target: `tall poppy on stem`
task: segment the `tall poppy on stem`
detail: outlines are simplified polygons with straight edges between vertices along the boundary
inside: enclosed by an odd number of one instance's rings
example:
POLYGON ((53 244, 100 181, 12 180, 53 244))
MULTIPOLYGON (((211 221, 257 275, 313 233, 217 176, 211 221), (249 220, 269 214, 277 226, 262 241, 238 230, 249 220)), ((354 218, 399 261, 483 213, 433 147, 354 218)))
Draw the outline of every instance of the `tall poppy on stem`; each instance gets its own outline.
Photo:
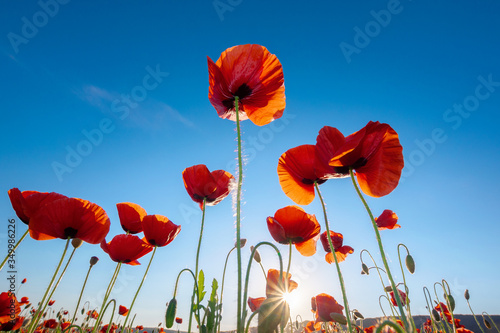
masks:
POLYGON ((123 263, 130 265, 141 265, 137 260, 153 250, 151 246, 136 235, 130 235, 120 234, 115 236, 108 244, 104 239, 100 245, 104 252, 108 254, 113 261, 123 263))
POLYGON ((397 225, 398 220, 398 216, 391 210, 387 210, 387 209, 383 211, 383 213, 377 218, 375 218, 375 221, 378 228, 378 230, 393 229, 399 228, 401 227, 398 223, 397 225))
POLYGON ((250 119, 253 123, 259 126, 265 125, 282 116, 286 104, 284 90, 284 83, 282 67, 276 56, 270 53, 265 47, 258 45, 240 45, 226 49, 215 63, 208 57, 209 81, 209 100, 216 109, 220 117, 236 121, 238 164, 238 175, 236 199, 236 231, 238 278, 237 287, 238 291, 237 304, 237 331, 243 331, 244 314, 242 310, 245 300, 242 299, 242 278, 240 236, 241 202, 241 191, 243 176, 243 168, 240 120, 250 119))
POLYGON ((344 307, 342 305, 338 304, 334 297, 324 293, 321 293, 311 299, 312 309, 315 315, 316 323, 321 322, 329 322, 333 321, 338 322, 341 324, 346 324, 346 318, 343 314, 344 307))

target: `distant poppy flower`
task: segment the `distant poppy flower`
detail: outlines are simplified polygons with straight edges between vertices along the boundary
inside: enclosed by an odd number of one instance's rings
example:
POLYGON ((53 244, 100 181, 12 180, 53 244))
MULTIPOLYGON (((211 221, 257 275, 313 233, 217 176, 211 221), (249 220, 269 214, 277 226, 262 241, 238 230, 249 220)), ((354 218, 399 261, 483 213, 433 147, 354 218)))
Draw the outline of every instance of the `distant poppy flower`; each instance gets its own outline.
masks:
POLYGON ((87 315, 88 317, 93 319, 97 319, 99 315, 97 311, 95 310, 90 311, 90 309, 87 313, 87 315))
POLYGON ((143 231, 142 223, 142 219, 147 215, 146 211, 140 206, 134 203, 126 202, 116 204, 121 225, 123 229, 126 233, 135 234, 139 233, 143 231))
POLYGON ((209 99, 220 117, 224 119, 236 120, 235 107, 235 95, 239 98, 238 108, 240 120, 250 119, 256 125, 263 126, 282 116, 286 103, 283 73, 281 64, 276 56, 272 54, 263 46, 252 44, 236 46, 226 49, 215 63, 208 56, 209 84, 209 99))
POLYGON ((129 308, 128 310, 125 306, 121 305, 119 307, 119 312, 118 310, 119 315, 120 315, 124 316, 128 314, 129 310, 129 308))
POLYGON ((320 226, 314 215, 309 215, 301 208, 297 206, 287 206, 276 211, 274 217, 268 217, 267 222, 268 228, 274 240, 281 244, 295 244, 296 249, 304 256, 311 256, 316 253, 316 244, 320 230, 320 226))
POLYGON ((64 321, 66 322, 61 322, 61 330, 65 330, 67 328, 71 325, 71 322, 69 321, 64 321))
MULTIPOLYGON (((109 333, 115 333, 118 328, 118 326, 117 325, 113 323, 109 329, 109 333)), ((109 325, 110 324, 105 324, 107 325, 102 326, 100 330, 100 333, 106 333, 108 329, 109 325)))
POLYGON ((27 282, 27 280, 25 277, 21 282, 21 284, 23 284, 27 282))
POLYGON ((306 325, 304 329, 306 333, 310 333, 318 331, 322 331, 323 332, 325 330, 322 330, 322 326, 321 322, 316 323, 315 321, 309 321, 306 325))
POLYGON ((64 198, 52 201, 41 207, 37 211, 35 215, 31 217, 29 225, 30 233, 31 237, 38 240, 43 240, 57 238, 65 239, 72 238, 78 238, 88 243, 94 244, 98 244, 104 239, 108 232, 110 227, 110 221, 105 211, 99 206, 86 200, 75 198, 64 198))
POLYGON ((38 209, 46 204, 58 199, 67 198, 66 196, 53 192, 49 193, 34 191, 21 191, 17 188, 13 188, 8 191, 9 197, 14 210, 15 210, 16 214, 22 222, 28 225, 31 217, 38 209))
MULTIPOLYGON (((407 301, 407 297, 406 293, 398 289, 398 290, 403 307, 404 306, 405 306, 407 301)), ((395 295, 393 291, 391 291, 390 294, 390 298, 391 302, 395 307, 397 306, 397 302, 395 298, 395 295)), ((409 300, 408 301, 409 303, 409 300)))
MULTIPOLYGON (((354 253, 354 249, 352 247, 343 245, 343 236, 341 233, 337 233, 330 230, 330 236, 336 257, 338 262, 344 261, 348 254, 354 253)), ((324 256, 326 261, 331 264, 334 260, 332 252, 329 245, 326 230, 320 237, 324 250, 328 253, 324 256)))
POLYGON ((254 312, 258 310, 263 302, 266 300, 266 297, 262 297, 254 298, 249 297, 247 301, 247 303, 251 311, 254 312))
POLYGON ((330 314, 336 313, 343 317, 343 311, 344 307, 338 303, 332 296, 322 293, 314 297, 313 296, 311 303, 315 303, 315 315, 316 323, 321 322, 328 322, 335 321, 330 314))
POLYGON ((182 324, 183 321, 182 318, 178 317, 176 317, 175 320, 177 324, 182 324))
POLYGON ((58 326, 58 322, 54 319, 48 319, 43 322, 43 327, 46 328, 53 329, 57 327, 58 326))
POLYGON ((21 310, 18 302, 15 295, 10 292, 2 292, 0 295, 0 324, 8 323, 8 322, 13 320, 20 314, 21 310))
POLYGON ((442 302, 441 302, 437 305, 436 305, 434 309, 440 313, 441 317, 446 318, 447 322, 451 324, 452 322, 452 317, 451 313, 448 308, 446 304, 442 302))
POLYGON ((48 306, 52 306, 55 302, 55 300, 51 300, 48 302, 48 306))
POLYGON ((131 265, 140 265, 140 263, 136 260, 150 252, 153 248, 136 235, 129 235, 119 234, 121 235, 116 235, 108 244, 104 239, 101 243, 101 248, 109 255, 112 260, 116 262, 120 262, 131 265))
POLYGON ((29 298, 25 296, 23 297, 22 297, 19 303, 20 306, 23 305, 29 304, 29 298))
POLYGON ((202 208, 203 201, 206 200, 206 205, 216 205, 226 197, 230 192, 231 188, 231 184, 234 178, 231 174, 223 170, 218 170, 210 172, 206 166, 202 164, 200 164, 185 169, 182 174, 185 187, 192 200, 200 204, 200 208, 202 208))
POLYGON ((464 327, 460 327, 456 329, 456 333, 474 333, 473 331, 469 330, 464 327))
POLYGON ((398 218, 398 216, 391 210, 384 210, 382 214, 377 218, 375 218, 376 223, 379 230, 391 229, 400 228, 401 226, 397 224, 398 218))
POLYGON ((144 240, 151 245, 161 247, 165 246, 172 242, 181 230, 181 225, 176 225, 172 222, 166 217, 161 215, 147 215, 143 218, 144 240))
POLYGON ((139 330, 143 330, 144 328, 144 326, 143 325, 140 325, 136 326, 136 329, 139 330))
POLYGON ((370 121, 364 128, 346 137, 344 143, 335 153, 330 160, 329 165, 340 168, 352 168, 356 173, 356 177, 362 191, 366 194, 375 197, 385 196, 394 190, 398 184, 404 164, 402 150, 397 133, 388 124, 370 121))
POLYGON ((288 277, 285 277, 287 273, 283 271, 282 282, 279 281, 280 271, 275 269, 269 269, 268 271, 266 287, 266 298, 277 297, 283 297, 287 293, 289 293, 294 290, 299 286, 295 281, 291 280, 292 275, 288 272, 288 277))

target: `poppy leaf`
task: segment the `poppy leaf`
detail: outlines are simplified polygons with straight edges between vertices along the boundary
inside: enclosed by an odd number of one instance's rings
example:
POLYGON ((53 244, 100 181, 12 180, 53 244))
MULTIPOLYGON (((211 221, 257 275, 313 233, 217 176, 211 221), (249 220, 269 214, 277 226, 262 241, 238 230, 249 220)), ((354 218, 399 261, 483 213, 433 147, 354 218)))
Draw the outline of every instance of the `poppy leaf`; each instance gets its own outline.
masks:
POLYGON ((204 289, 204 274, 203 270, 200 270, 198 278, 198 298, 199 296, 198 302, 200 302, 203 300, 206 293, 206 292, 204 289))

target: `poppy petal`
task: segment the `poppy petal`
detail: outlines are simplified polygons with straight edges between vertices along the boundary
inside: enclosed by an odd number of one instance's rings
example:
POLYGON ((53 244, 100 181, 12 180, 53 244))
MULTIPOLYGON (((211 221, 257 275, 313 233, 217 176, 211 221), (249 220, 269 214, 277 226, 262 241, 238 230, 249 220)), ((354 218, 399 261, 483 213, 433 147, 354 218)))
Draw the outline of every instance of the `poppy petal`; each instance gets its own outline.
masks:
POLYGON ((379 230, 391 229, 400 228, 401 226, 397 224, 398 218, 398 216, 391 210, 384 210, 382 214, 377 218, 375 218, 376 223, 379 230))
POLYGON ((282 189, 285 194, 296 203, 302 205, 307 205, 313 201, 315 196, 314 182, 318 180, 314 170, 315 158, 315 145, 302 145, 291 149, 289 149, 279 157, 278 170, 279 181, 282 189))
POLYGON ((324 126, 319 132, 316 142, 316 173, 321 178, 325 179, 346 177, 349 176, 348 170, 344 167, 329 166, 330 161, 335 155, 335 154, 345 142, 345 137, 338 129, 328 126, 324 126))
POLYGON ((166 217, 161 215, 146 215, 143 220, 144 236, 146 242, 154 246, 162 247, 167 245, 172 242, 181 230, 181 226, 176 225, 172 222, 166 217))
POLYGON ((319 235, 316 236, 304 242, 295 244, 296 249, 298 250, 300 254, 307 257, 310 256, 314 255, 316 252, 316 245, 319 238, 319 235))
POLYGON ((207 203, 205 204, 212 206, 217 204, 221 201, 228 196, 232 188, 232 182, 234 181, 234 177, 230 173, 223 170, 216 170, 210 173, 216 185, 216 190, 212 193, 207 196, 207 203))
POLYGON ((251 311, 254 312, 258 310, 263 302, 266 300, 266 297, 262 297, 254 298, 249 297, 247 303, 251 311))
POLYGON ((126 202, 121 203, 117 203, 116 205, 118 212, 120 222, 122 227, 124 231, 132 234, 136 234, 142 232, 142 220, 147 214, 145 210, 140 206, 134 203, 126 202))

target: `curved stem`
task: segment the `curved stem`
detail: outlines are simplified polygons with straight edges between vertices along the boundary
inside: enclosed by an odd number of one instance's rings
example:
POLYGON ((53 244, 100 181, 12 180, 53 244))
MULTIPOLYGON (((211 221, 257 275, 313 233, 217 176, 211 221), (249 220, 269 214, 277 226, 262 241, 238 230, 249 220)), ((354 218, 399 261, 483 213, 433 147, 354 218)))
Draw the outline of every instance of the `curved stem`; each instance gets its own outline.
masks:
MULTIPOLYGON (((224 289, 225 276, 228 260, 231 253, 236 247, 233 247, 227 254, 224 266, 222 279, 221 283, 221 287, 220 302, 219 300, 220 306, 219 315, 222 308, 223 293, 224 289)), ((220 317, 218 316, 217 315, 216 319, 218 322, 216 326, 218 327, 218 331, 220 331, 220 326, 221 322, 218 318, 220 317)))
MULTIPOLYGON (((195 284, 197 284, 198 278, 199 257, 203 233, 205 216, 206 206, 206 196, 203 200, 202 207, 202 218, 201 222, 200 233, 197 250, 196 256, 195 269, 195 284)), ((194 287, 193 289, 193 294, 191 300, 191 308, 190 312, 188 328, 188 332, 191 332, 192 320, 194 302, 196 294, 194 287)), ((199 310, 198 311, 198 321, 199 319, 199 310)), ((199 303, 197 307, 199 309, 199 303)))
POLYGON ((0 271, 1 271, 8 259, 15 251, 20 244, 28 234, 29 233, 29 229, 27 229, 21 237, 16 243, 13 248, 8 251, 7 255, 0 265, 0 271))
POLYGON ((500 333, 500 331, 492 318, 488 313, 483 311, 482 313, 483 321, 485 320, 484 315, 486 314, 489 318, 491 322, 497 331, 498 332, 500 333))
POLYGON ((373 226, 381 255, 383 263, 387 273, 387 276, 391 284, 394 293, 394 297, 398 306, 403 324, 406 331, 410 332, 414 331, 413 327, 410 327, 404 311, 400 295, 397 290, 396 285, 393 278, 389 268, 385 253, 378 228, 373 215, 356 182, 352 167, 349 171, 351 178, 352 182, 356 191, 366 210, 369 216, 373 226))
POLYGON ((450 296, 452 297, 450 288, 446 280, 443 279, 442 281, 442 285, 446 300, 452 319, 452 321, 453 331, 456 332, 455 320, 453 312, 454 312, 454 308, 453 310, 452 308, 449 297, 450 296), (447 290, 445 287, 446 284, 447 290))
POLYGON ((402 263, 400 252, 400 248, 401 246, 405 248, 407 252, 407 255, 409 255, 409 251, 405 244, 400 243, 397 248, 398 252, 398 257, 402 275, 403 279, 403 284, 405 288, 405 291, 407 295, 406 300, 406 304, 405 304, 408 310, 408 314, 409 318, 412 323, 412 324, 415 328, 415 324, 413 318, 411 314, 410 302, 409 297, 409 288, 407 287, 404 270, 402 263))
POLYGON ((237 286, 238 290, 237 307, 237 332, 243 332, 244 321, 242 317, 242 309, 243 303, 241 290, 242 284, 242 265, 240 240, 241 216, 241 192, 243 176, 242 146, 239 113, 239 97, 235 96, 234 104, 235 106, 237 138, 238 154, 238 179, 237 183, 236 206, 236 240, 237 254, 238 276, 238 281, 237 286))
MULTIPOLYGON (((248 289, 249 277, 251 266, 253 260, 254 254, 258 247, 262 246, 263 245, 268 245, 272 247, 277 253, 279 259, 280 267, 280 276, 279 281, 282 281, 283 277, 282 272, 283 274, 283 263, 281 255, 278 248, 273 244, 269 242, 260 242, 253 248, 249 261, 246 273, 245 283, 244 294, 243 299, 246 300, 247 299, 248 289)), ((242 316, 241 321, 244 322, 246 317, 246 311, 244 310, 242 314, 242 316)))
POLYGON ((28 333, 32 333, 35 329, 40 319, 41 314, 43 313, 41 310, 43 306, 47 301, 48 304, 47 297, 51 288, 60 269, 68 248, 71 239, 69 238, 68 238, 60 260, 57 266, 53 276, 48 286, 42 299, 39 304, 41 304, 40 305, 35 313, 29 326, 27 331, 28 333))
POLYGON ((76 306, 75 309, 73 317, 71 321, 71 324, 72 326, 74 322, 76 317, 79 305, 81 301, 82 296, 87 282, 90 272, 93 266, 94 265, 90 265, 90 266, 83 284, 81 292, 76 306))
POLYGON ((156 251, 158 247, 156 246, 155 246, 152 253, 150 260, 146 269, 144 275, 138 288, 135 294, 126 317, 123 324, 123 328, 126 329, 126 324, 128 320, 129 316, 132 311, 133 306, 138 295, 147 276, 149 269, 154 257, 156 251))
POLYGON ((330 236, 330 232, 328 219, 326 211, 326 207, 320 191, 317 182, 314 182, 315 188, 321 203, 324 215, 325 224, 327 237, 330 249, 332 251, 332 255, 334 259, 337 270, 339 280, 341 288, 345 309, 345 312, 347 321, 348 331, 352 333, 353 331, 351 322, 350 317, 350 312, 346 293, 345 286, 343 278, 337 258, 335 254, 335 250, 330 236))
POLYGON ((109 284, 107 288, 106 292, 103 298, 103 300, 96 322, 92 331, 92 333, 95 333, 100 325, 105 311, 104 310, 107 303, 107 301, 117 279, 122 263, 118 262, 109 284))
POLYGON ((250 324, 254 316, 258 314, 258 311, 254 311, 256 312, 253 312, 251 316, 250 316, 246 326, 245 333, 248 333, 249 327, 250 324))
MULTIPOLYGON (((476 317, 476 316, 473 311, 470 305, 469 300, 467 300, 467 303, 470 310, 478 326, 481 330, 484 333, 485 333, 479 322, 476 317)), ((498 327, 497 330, 498 332, 498 327)))
POLYGON ((433 317, 432 310, 433 309, 432 302, 432 298, 429 291, 427 287, 423 286, 423 291, 427 305, 427 309, 429 310, 429 314, 433 328, 434 333, 439 331, 435 322, 434 315, 433 317))

